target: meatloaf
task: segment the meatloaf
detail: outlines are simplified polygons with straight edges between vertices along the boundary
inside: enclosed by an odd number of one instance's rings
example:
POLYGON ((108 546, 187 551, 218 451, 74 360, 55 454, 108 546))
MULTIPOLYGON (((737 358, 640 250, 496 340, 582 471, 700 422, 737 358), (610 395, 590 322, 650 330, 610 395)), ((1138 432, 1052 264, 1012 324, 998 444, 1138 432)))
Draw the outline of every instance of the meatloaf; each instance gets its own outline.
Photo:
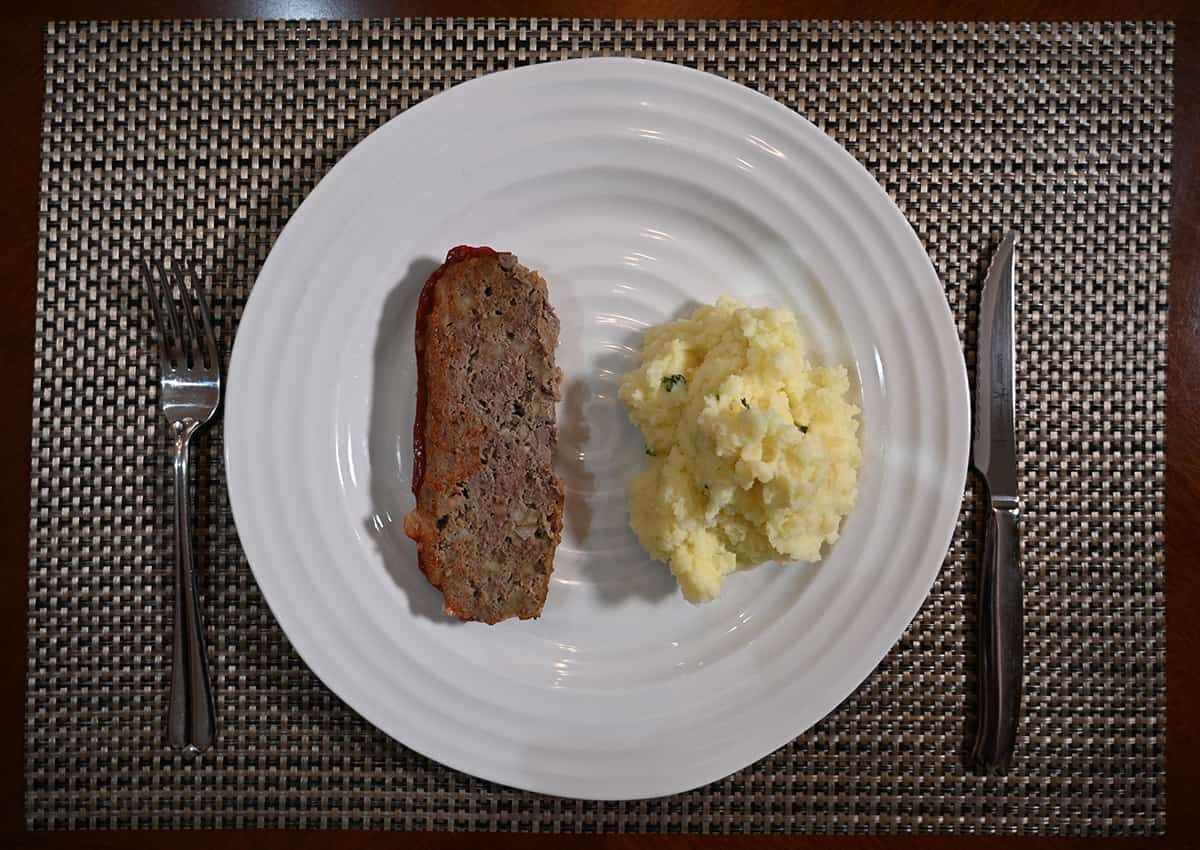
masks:
POLYGON ((494 623, 511 617, 532 618, 542 613, 562 526, 563 488, 552 467, 556 440, 555 409, 562 374, 554 362, 560 324, 548 300, 547 284, 538 274, 520 265, 512 254, 462 246, 450 251, 444 264, 430 276, 421 293, 416 322, 418 389, 413 443, 416 508, 404 517, 405 533, 416 542, 421 572, 443 593, 445 611, 463 620, 494 623))

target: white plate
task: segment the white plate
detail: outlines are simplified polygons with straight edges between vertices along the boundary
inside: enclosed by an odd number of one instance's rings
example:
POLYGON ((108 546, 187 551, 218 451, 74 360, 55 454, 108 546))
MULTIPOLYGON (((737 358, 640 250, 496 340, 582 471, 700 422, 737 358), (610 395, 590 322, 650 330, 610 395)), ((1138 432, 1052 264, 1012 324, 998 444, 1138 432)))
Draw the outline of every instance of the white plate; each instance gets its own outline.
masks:
POLYGON ((415 750, 472 775, 535 791, 585 798, 642 798, 683 791, 725 776, 782 746, 832 710, 871 672, 917 612, 942 563, 957 517, 966 470, 969 415, 964 362, 941 286, 915 234, 879 186, 843 149, 798 115, 762 95, 713 76, 665 64, 607 58, 543 65, 483 77, 410 109, 364 140, 327 175, 287 224, 259 275, 233 347, 225 419, 229 488, 241 541, 267 601, 299 654, 334 692, 376 726, 415 750), (643 462, 643 443, 616 400, 616 376, 634 365, 639 331, 723 294, 797 310, 814 360, 848 364, 861 398, 864 457, 859 501, 821 565, 768 565, 730 577, 720 600, 698 608, 683 601, 664 565, 648 561, 627 525, 626 487, 643 462), (542 619, 489 626, 451 622, 419 571, 400 519, 410 506, 410 440, 414 400, 413 311, 420 285, 451 246, 464 243, 510 250, 546 277, 561 324, 560 466, 568 491, 564 535, 542 619))

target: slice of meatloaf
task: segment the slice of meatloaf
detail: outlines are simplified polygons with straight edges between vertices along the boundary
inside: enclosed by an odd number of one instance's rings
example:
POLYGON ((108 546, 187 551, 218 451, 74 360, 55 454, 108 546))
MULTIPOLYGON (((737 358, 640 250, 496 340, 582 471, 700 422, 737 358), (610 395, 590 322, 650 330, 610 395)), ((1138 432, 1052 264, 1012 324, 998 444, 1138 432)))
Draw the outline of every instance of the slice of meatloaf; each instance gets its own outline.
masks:
POLYGON ((561 375, 554 362, 560 324, 548 300, 547 284, 538 274, 520 265, 512 254, 462 246, 449 252, 445 263, 430 276, 421 294, 416 323, 418 393, 414 435, 414 492, 417 508, 404 517, 405 533, 416 542, 421 571, 443 594, 445 611, 461 619, 494 623, 510 617, 533 618, 542 612, 562 527, 563 489, 552 467, 556 439, 555 410, 561 375))

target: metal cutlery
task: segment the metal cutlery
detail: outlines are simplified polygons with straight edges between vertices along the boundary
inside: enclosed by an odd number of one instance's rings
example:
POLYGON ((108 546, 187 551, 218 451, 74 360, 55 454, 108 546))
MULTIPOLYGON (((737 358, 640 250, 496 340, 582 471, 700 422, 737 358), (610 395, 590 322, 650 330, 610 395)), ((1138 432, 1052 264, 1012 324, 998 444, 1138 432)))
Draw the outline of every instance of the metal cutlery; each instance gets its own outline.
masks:
POLYGON ((1015 422, 1015 352, 1014 291, 1016 276, 1016 235, 1006 234, 990 263, 980 300, 978 350, 976 365, 974 434, 972 464, 986 483, 988 507, 979 587, 978 644, 978 727, 970 759, 986 773, 1006 769, 1013 752, 1020 709, 1023 665, 1023 608, 1019 536, 1020 497, 1018 492, 1015 422))
POLYGON ((142 282, 157 325, 161 366, 160 401, 174 444, 175 513, 175 577, 173 662, 168 717, 168 739, 170 746, 197 753, 212 745, 216 732, 215 704, 208 674, 207 654, 198 595, 192 544, 191 500, 189 494, 189 450, 194 435, 213 418, 220 401, 220 367, 210 311, 202 294, 196 290, 193 268, 173 261, 168 268, 157 262, 141 261, 142 282))

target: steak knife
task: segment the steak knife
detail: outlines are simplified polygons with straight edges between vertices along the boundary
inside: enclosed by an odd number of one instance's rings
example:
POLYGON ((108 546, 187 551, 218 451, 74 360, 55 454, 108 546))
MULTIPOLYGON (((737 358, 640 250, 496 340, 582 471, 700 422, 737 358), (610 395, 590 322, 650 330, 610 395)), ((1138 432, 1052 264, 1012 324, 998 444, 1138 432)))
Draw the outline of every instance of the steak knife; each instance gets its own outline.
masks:
POLYGON ((970 760, 987 773, 1004 770, 1012 757, 1021 703, 1023 660, 1023 607, 1018 520, 1021 505, 1018 491, 1015 421, 1015 347, 1014 292, 1016 272, 1016 234, 1008 233, 998 247, 987 272, 980 301, 978 347, 975 382, 975 409, 972 463, 987 487, 987 513, 978 596, 978 726, 970 760))

